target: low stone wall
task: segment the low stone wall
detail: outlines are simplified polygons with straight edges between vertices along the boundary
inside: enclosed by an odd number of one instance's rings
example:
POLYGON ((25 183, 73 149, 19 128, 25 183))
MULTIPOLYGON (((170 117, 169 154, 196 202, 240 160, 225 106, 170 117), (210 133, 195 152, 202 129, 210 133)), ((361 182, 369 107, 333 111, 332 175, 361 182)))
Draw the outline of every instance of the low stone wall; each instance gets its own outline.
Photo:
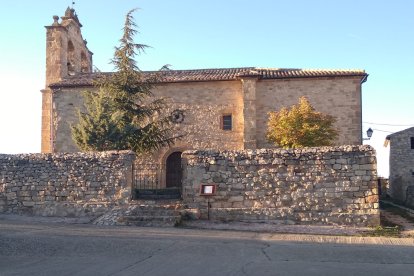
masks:
POLYGON ((45 154, 30 154, 8 155, 0 154, 0 212, 21 213, 27 213, 46 216, 84 216, 89 215, 96 216, 102 214, 115 205, 128 203, 131 197, 132 179, 132 165, 136 155, 129 151, 111 151, 98 153, 67 153, 45 154))
POLYGON ((213 219, 226 220, 260 220, 287 223, 320 224, 341 224, 365 226, 379 224, 379 205, 376 170, 376 161, 374 149, 368 146, 343 146, 339 147, 310 148, 290 150, 276 149, 272 150, 268 149, 236 151, 188 151, 183 153, 184 170, 183 187, 183 194, 184 202, 191 208, 199 209, 202 218, 208 215, 213 219), (208 198, 200 195, 200 185, 204 183, 212 183, 217 184, 217 194, 208 198), (209 201, 211 209, 207 206, 209 201))
MULTIPOLYGON (((234 151, 187 151, 183 153, 183 203, 187 206, 188 214, 195 213, 201 217, 222 220, 250 220, 283 223, 373 225, 379 225, 378 195, 375 152, 370 146, 344 146, 340 147, 312 148, 291 150, 269 149, 234 151), (217 184, 217 193, 209 198, 200 195, 200 184, 217 184)), ((75 153, 0 155, 0 212, 23 213, 46 216, 99 216, 116 206, 128 204, 132 195, 133 167, 135 156, 134 152, 103 152, 101 153, 75 153)))

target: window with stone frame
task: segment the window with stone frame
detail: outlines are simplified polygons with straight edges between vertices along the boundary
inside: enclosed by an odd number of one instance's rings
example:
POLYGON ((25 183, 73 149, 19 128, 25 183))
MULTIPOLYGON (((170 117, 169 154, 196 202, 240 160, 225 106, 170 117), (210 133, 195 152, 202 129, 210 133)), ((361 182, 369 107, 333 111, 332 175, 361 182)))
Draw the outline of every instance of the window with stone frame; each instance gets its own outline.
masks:
POLYGON ((221 128, 222 130, 231 131, 232 129, 232 124, 233 126, 232 119, 232 114, 223 114, 221 118, 221 128))
POLYGON ((411 149, 414 149, 414 137, 411 137, 410 141, 411 139, 411 149))

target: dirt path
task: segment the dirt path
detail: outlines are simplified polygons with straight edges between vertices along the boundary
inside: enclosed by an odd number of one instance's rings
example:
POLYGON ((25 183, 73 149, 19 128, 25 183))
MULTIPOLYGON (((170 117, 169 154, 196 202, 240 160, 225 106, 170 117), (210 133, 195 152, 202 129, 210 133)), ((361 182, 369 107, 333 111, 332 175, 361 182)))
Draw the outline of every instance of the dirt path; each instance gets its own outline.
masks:
POLYGON ((384 209, 381 210, 381 220, 384 220, 391 223, 392 224, 398 225, 402 227, 401 235, 404 237, 414 237, 414 217, 409 218, 411 216, 407 213, 404 215, 401 214, 402 210, 397 210, 391 207, 387 207, 384 211, 384 209))

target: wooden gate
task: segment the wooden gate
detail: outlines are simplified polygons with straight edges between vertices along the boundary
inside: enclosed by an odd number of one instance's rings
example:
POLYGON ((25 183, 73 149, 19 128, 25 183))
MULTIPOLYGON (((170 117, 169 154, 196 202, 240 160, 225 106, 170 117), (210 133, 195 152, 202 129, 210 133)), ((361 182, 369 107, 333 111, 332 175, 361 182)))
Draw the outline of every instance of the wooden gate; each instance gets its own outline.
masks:
POLYGON ((180 188, 181 190, 182 184, 182 173, 181 156, 182 152, 175 152, 171 154, 167 157, 166 164, 166 187, 169 188, 180 188))

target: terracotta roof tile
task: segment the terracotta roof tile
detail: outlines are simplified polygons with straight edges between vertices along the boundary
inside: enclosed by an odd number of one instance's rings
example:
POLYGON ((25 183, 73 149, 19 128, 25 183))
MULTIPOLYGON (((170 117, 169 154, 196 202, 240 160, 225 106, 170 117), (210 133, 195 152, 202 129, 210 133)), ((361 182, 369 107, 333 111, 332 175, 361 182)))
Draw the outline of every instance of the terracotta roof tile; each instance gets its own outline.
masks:
MULTIPOLYGON (((295 69, 263 68, 251 67, 246 67, 242 68, 230 68, 208 69, 182 70, 172 70, 162 71, 161 76, 161 83, 182 82, 215 81, 219 81, 236 80, 242 77, 257 77, 260 79, 278 79, 301 78, 335 77, 360 76, 364 82, 368 75, 362 70, 317 70, 295 69)), ((93 81, 102 75, 110 74, 112 73, 83 73, 73 76, 68 76, 61 81, 50 85, 51 88, 65 87, 88 86, 92 86, 93 81)), ((154 74, 154 71, 142 72, 148 75, 154 74)))

